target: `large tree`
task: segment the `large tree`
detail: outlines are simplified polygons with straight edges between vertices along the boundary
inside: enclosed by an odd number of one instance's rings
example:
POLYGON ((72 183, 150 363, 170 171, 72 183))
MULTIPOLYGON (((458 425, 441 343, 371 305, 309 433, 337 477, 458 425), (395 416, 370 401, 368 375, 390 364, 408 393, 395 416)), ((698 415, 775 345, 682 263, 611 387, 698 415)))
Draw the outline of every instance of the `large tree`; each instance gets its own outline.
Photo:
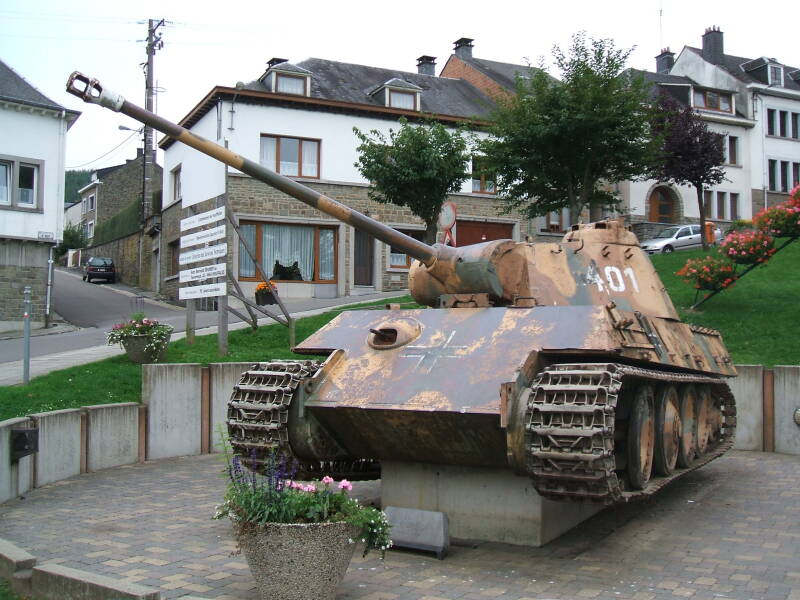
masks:
POLYGON ((631 50, 616 49, 612 40, 587 38, 583 32, 574 35, 567 53, 555 46, 553 56, 561 81, 549 76, 544 67, 532 69, 528 78, 518 78, 515 95, 498 103, 490 138, 482 143, 481 148, 496 176, 501 194, 509 209, 517 208, 531 217, 570 207, 572 221, 576 222, 581 210, 588 206, 613 206, 620 201, 603 183, 634 179, 644 174, 650 161, 654 145, 649 132, 648 88, 643 79, 623 70, 631 50))
POLYGON ((723 135, 708 130, 706 122, 702 120, 690 106, 681 106, 667 97, 662 97, 658 103, 657 110, 653 117, 652 129, 660 135, 661 144, 659 153, 651 172, 651 177, 660 181, 673 183, 677 185, 693 185, 696 191, 704 249, 709 247, 705 234, 706 209, 704 199, 704 188, 722 183, 725 178, 724 164, 725 160, 723 135))
POLYGON ((466 135, 458 130, 448 130, 442 123, 430 122, 420 125, 413 125, 401 118, 399 131, 390 130, 388 139, 375 129, 366 134, 354 127, 355 133, 360 142, 358 149, 359 157, 355 165, 364 177, 370 181, 369 197, 379 202, 408 207, 417 216, 426 224, 425 242, 431 244, 435 242, 439 214, 448 194, 459 191, 463 182, 467 179, 470 156, 466 135))

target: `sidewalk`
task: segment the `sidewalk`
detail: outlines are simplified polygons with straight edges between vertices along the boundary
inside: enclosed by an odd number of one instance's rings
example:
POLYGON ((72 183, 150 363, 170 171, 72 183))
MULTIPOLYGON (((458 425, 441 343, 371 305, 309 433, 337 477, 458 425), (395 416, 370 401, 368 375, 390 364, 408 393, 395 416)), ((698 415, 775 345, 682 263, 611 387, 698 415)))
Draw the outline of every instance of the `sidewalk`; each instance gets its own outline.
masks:
MULTIPOLYGON (((96 361, 121 354, 125 351, 117 346, 101 345, 31 358, 30 364, 30 379, 50 372, 96 361)), ((394 291, 355 296, 349 296, 331 299, 297 299, 283 301, 293 318, 299 318, 316 315, 338 306, 349 306, 377 300, 397 297, 408 292, 394 291)), ((23 360, 0 363, 0 387, 21 384, 23 380, 23 360)), ((215 326, 196 329, 196 336, 216 334, 219 329, 215 326)), ((248 323, 237 321, 228 325, 229 331, 250 327, 248 323)), ((257 321, 260 326, 273 324, 276 322, 266 317, 257 321)), ((172 335, 172 340, 185 339, 185 332, 177 332, 172 335)), ((127 292, 134 296, 134 292, 127 292)))

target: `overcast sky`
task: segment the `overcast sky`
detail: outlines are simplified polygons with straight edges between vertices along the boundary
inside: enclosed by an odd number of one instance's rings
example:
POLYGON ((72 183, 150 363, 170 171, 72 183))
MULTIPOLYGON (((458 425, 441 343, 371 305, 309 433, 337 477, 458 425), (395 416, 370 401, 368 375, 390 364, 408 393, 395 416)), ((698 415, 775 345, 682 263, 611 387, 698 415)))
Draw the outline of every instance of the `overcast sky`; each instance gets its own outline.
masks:
POLYGON ((141 137, 118 129, 119 124, 138 129, 139 125, 128 118, 82 102, 64 92, 67 76, 77 69, 137 104, 144 105, 144 80, 141 64, 146 60, 144 46, 148 18, 168 20, 163 32, 164 47, 156 56, 155 75, 159 89, 156 112, 177 122, 215 85, 229 85, 258 78, 272 56, 295 61, 315 57, 415 72, 418 55, 438 56, 437 74, 451 53, 453 41, 461 37, 475 38, 474 57, 520 64, 549 57, 554 43, 565 48, 574 32, 584 29, 589 36, 612 38, 619 48, 635 47, 629 66, 652 70, 659 50, 667 45, 678 54, 684 45, 699 46, 705 28, 716 24, 724 33, 725 53, 752 58, 770 56, 785 64, 799 66, 796 26, 800 11, 796 0, 773 0, 760 3, 710 0, 565 0, 561 2, 404 0, 396 3, 374 1, 208 2, 201 0, 141 0, 135 3, 88 0, 3 0, 0 4, 0 58, 52 100, 83 113, 67 136, 67 166, 93 169, 116 164, 134 156, 141 137))

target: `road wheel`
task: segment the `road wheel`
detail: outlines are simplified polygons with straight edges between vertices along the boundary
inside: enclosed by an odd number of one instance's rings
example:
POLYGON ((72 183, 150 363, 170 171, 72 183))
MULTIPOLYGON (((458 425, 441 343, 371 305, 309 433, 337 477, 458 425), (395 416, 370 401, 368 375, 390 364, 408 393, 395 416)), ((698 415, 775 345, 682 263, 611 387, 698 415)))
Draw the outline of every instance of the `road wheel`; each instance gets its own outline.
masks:
POLYGON ((86 280, 89 284, 90 283, 92 282, 92 278, 88 276, 87 275, 86 280))
POLYGON ((627 447, 629 480, 633 489, 644 489, 650 479, 652 473, 654 442, 654 412, 653 389, 651 385, 640 385, 636 390, 628 425, 627 447))
POLYGON ((707 386, 698 386, 696 398, 697 443, 697 455, 701 456, 706 453, 708 446, 713 434, 711 421, 713 410, 711 394, 707 386))
POLYGON ((654 469, 657 475, 671 475, 675 468, 678 455, 678 449, 681 442, 681 421, 679 397, 676 388, 672 385, 661 385, 659 389, 658 397, 655 406, 655 420, 654 469))
POLYGON ((694 459, 697 451, 697 424, 695 416, 696 412, 696 400, 697 396, 695 387, 691 385, 685 385, 680 392, 680 416, 682 425, 681 442, 679 445, 677 459, 677 466, 684 468, 688 467, 694 459))
POLYGON ((671 245, 667 245, 662 249, 662 253, 670 253, 674 251, 674 249, 671 245))

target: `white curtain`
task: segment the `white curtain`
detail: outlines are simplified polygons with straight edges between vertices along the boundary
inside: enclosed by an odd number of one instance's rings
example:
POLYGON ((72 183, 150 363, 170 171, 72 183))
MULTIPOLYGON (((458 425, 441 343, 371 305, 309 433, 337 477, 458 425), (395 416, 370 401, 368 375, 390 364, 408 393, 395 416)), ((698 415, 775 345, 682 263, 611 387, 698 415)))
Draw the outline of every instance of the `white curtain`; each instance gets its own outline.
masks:
POLYGON ((299 140, 294 138, 280 138, 280 167, 279 172, 284 175, 289 176, 295 176, 299 175, 299 140))
POLYGON ((32 206, 35 205, 36 179, 37 173, 37 167, 28 165, 21 165, 19 168, 19 203, 32 206))
POLYGON ((260 159, 260 164, 269 169, 274 171, 276 167, 276 138, 267 136, 261 136, 260 159))
POLYGON ((320 255, 319 279, 325 281, 334 280, 334 230, 330 229, 320 229, 319 233, 320 255))
POLYGON ((302 143, 302 175, 305 177, 318 177, 318 142, 305 140, 302 143))
MULTIPOLYGON (((255 263, 245 249, 244 244, 240 240, 239 249, 239 277, 255 277, 256 274, 255 263)), ((252 251, 256 252, 256 225, 252 224, 244 224, 240 226, 241 235, 247 242, 252 251)))
POLYGON ((294 280, 301 279, 305 281, 313 280, 314 270, 314 228, 301 226, 272 224, 263 224, 263 246, 265 269, 268 273, 272 269, 272 278, 280 280, 294 280))
POLYGON ((6 204, 10 203, 10 169, 8 164, 0 163, 0 204, 6 204))
POLYGON ((285 93, 303 95, 305 94, 305 78, 286 76, 278 74, 277 83, 277 91, 281 93, 285 93))

